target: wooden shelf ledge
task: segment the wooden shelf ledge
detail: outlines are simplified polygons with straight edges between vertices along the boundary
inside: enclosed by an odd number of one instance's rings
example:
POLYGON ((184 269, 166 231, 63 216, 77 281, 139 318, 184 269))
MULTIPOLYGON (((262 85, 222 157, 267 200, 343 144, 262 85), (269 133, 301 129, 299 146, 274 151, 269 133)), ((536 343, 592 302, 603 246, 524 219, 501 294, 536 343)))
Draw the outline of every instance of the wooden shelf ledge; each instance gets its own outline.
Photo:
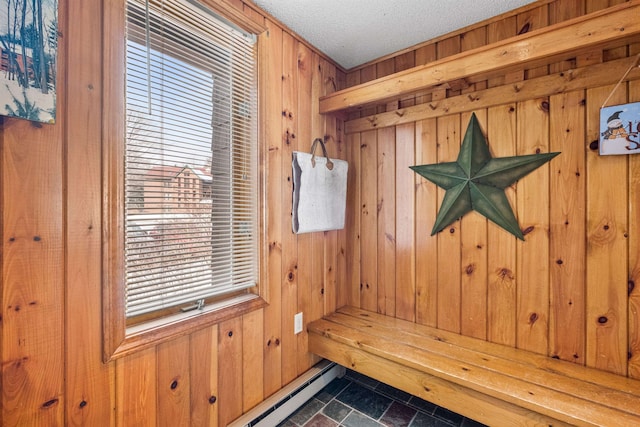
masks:
POLYGON ((321 97, 319 103, 319 111, 323 114, 335 113, 375 104, 381 104, 411 93, 424 90, 453 81, 479 75, 490 77, 497 74, 524 67, 535 67, 572 58, 581 53, 600 47, 605 48, 616 47, 636 41, 640 36, 640 0, 632 0, 624 3, 570 20, 448 57, 428 64, 415 67, 377 79, 321 97))

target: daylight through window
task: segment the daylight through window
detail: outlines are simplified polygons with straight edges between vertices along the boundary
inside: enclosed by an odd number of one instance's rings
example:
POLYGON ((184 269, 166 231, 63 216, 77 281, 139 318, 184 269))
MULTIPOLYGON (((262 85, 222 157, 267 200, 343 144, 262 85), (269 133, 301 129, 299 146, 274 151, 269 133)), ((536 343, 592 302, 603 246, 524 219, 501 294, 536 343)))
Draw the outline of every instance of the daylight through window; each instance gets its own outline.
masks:
POLYGON ((185 0, 128 0, 127 4, 126 85, 125 236, 126 316, 130 318, 168 309, 179 310, 182 306, 254 287, 257 281, 257 199, 256 38, 217 17, 196 2, 185 0))

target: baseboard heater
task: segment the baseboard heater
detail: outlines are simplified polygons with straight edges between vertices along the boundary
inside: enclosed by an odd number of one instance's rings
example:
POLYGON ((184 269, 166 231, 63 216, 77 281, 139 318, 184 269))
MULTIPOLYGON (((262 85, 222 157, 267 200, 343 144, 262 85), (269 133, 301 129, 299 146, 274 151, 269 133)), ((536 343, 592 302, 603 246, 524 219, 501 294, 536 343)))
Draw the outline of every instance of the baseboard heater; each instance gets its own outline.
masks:
POLYGON ((334 379, 343 376, 345 372, 345 368, 327 360, 323 360, 251 410, 231 423, 229 427, 272 427, 277 425, 294 412, 334 379))

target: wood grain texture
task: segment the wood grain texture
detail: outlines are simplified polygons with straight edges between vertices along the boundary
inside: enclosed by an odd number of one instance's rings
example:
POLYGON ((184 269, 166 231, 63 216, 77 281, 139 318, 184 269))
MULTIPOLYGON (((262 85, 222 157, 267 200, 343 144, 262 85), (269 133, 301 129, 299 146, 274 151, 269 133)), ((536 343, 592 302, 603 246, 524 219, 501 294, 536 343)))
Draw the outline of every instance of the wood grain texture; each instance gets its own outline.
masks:
POLYGON ((282 144, 281 173, 283 178, 282 193, 283 214, 281 218, 282 224, 282 250, 283 276, 281 280, 282 320, 282 384, 286 384, 297 377, 297 354, 298 338, 293 334, 298 295, 298 252, 297 239, 292 229, 293 189, 292 160, 294 150, 306 151, 308 135, 298 133, 298 120, 307 120, 309 104, 303 101, 310 96, 309 82, 305 79, 306 75, 302 70, 309 66, 310 54, 304 47, 299 45, 294 38, 284 32, 283 37, 282 80, 282 123, 281 136, 282 144))
POLYGON ((159 426, 188 425, 191 421, 191 390, 189 365, 182 362, 190 359, 190 342, 189 337, 185 336, 159 345, 157 349, 157 368, 158 416, 157 420, 159 426))
POLYGON ((377 307, 384 313, 395 315, 396 305, 396 211, 397 204, 395 179, 388 179, 396 175, 396 137, 394 128, 387 128, 377 131, 377 166, 376 170, 377 182, 377 247, 377 307))
MULTIPOLYGON (((640 379, 640 238, 640 211, 638 207, 640 203, 640 158, 636 156, 630 156, 629 161, 629 272, 628 286, 629 302, 629 356, 628 371, 630 377, 640 379)), ((640 102, 640 84, 634 82, 629 85, 629 102, 640 102)))
MULTIPOLYGON (((524 242, 518 241, 516 245, 517 257, 517 346, 527 350, 546 354, 548 349, 549 291, 549 163, 541 166, 520 180, 516 185, 517 217, 525 238, 524 242)), ((518 104, 517 155, 525 155, 549 152, 549 132, 548 99, 537 99, 518 104)))
MULTIPOLYGON (((266 148, 266 187, 272 190, 268 192, 266 205, 270 207, 266 214, 266 236, 268 247, 265 275, 267 282, 262 285, 267 287, 269 306, 265 309, 263 322, 264 334, 264 395, 268 396, 281 388, 282 350, 280 344, 282 329, 281 312, 282 308, 281 289, 283 274, 282 245, 282 218, 286 208, 283 203, 282 190, 282 140, 281 136, 282 116, 281 104, 282 100, 282 31, 275 23, 267 21, 268 31, 262 35, 264 39, 261 62, 265 80, 273 83, 269 89, 262 87, 261 110, 263 138, 266 148)), ((223 417, 221 412, 220 421, 232 419, 223 417)))
MULTIPOLYGON (((95 24, 101 22, 103 10, 76 2, 69 2, 67 12, 64 8, 59 12, 61 29, 66 27, 66 20, 80 25, 69 25, 66 33, 68 45, 66 49, 85 59, 67 71, 67 92, 73 95, 73 102, 67 102, 63 92, 57 96, 57 111, 66 123, 66 136, 63 163, 74 166, 64 168, 66 194, 65 206, 73 207, 66 209, 66 245, 65 268, 66 272, 65 315, 66 347, 79 350, 66 353, 66 425, 115 425, 114 412, 109 406, 97 403, 110 400, 110 379, 113 375, 113 366, 99 363, 102 357, 101 274, 102 240, 100 226, 102 214, 100 200, 95 193, 101 185, 101 142, 103 122, 102 112, 103 92, 101 70, 96 67, 102 60, 102 45, 99 39, 86 37, 93 32, 102 30, 95 24), (87 310, 77 310, 83 306, 87 310)), ((64 55, 57 59, 64 62, 64 55)))
MULTIPOLYGON (((130 352, 103 364, 101 347, 110 355, 124 337, 124 322, 106 324, 108 329, 122 331, 122 336, 102 337, 101 307, 120 278, 114 260, 100 254, 121 230, 119 205, 106 202, 116 185, 101 174, 119 164, 122 153, 112 149, 122 137, 124 1, 59 1, 59 14, 58 123, 36 127, 24 121, 4 117, 0 131, 1 330, 2 394, 0 425, 200 425, 221 426, 274 392, 316 359, 308 354, 306 344, 288 330, 294 313, 303 311, 306 319, 328 313, 343 302, 378 310, 378 290, 378 258, 378 181, 395 187, 389 209, 395 210, 395 313, 412 311, 401 307, 415 305, 416 323, 437 326, 439 308, 447 308, 450 289, 437 284, 465 273, 482 229, 466 218, 458 224, 460 260, 452 263, 449 251, 438 250, 438 236, 429 236, 439 202, 436 186, 417 176, 400 176, 403 165, 435 163, 447 142, 439 138, 439 121, 458 115, 461 129, 469 112, 487 109, 486 131, 493 155, 515 155, 516 128, 524 123, 516 104, 549 96, 549 146, 562 146, 559 172, 551 167, 548 186, 549 207, 549 354, 571 360, 584 339, 583 357, 588 365, 640 377, 637 239, 638 159, 630 155, 621 171, 618 159, 601 157, 587 147, 596 137, 597 109, 629 63, 638 48, 589 50, 559 67, 567 72, 545 75, 542 68, 527 68, 524 74, 504 73, 503 86, 487 87, 487 76, 469 77, 448 88, 415 92, 385 105, 383 114, 366 107, 350 112, 343 128, 340 117, 319 118, 318 96, 376 79, 378 67, 400 70, 444 60, 443 45, 458 45, 464 53, 480 48, 492 22, 504 21, 504 15, 385 58, 385 66, 372 63, 343 74, 323 56, 251 3, 240 0, 206 0, 236 9, 260 26, 269 28, 261 37, 260 61, 265 77, 261 87, 260 170, 265 181, 263 226, 265 259, 260 275, 268 306, 254 305, 249 313, 235 312, 230 320, 219 324, 203 323, 173 339, 130 352), (289 225, 290 161, 284 133, 296 134, 295 147, 308 146, 312 137, 329 134, 331 154, 349 160, 347 225, 343 231, 310 237, 285 235, 289 225), (388 136, 394 139, 395 174, 378 177, 378 153, 388 136), (399 144, 415 125, 415 145, 406 152, 399 144), (615 239, 603 241, 602 218, 609 218, 615 239), (581 310, 585 325, 574 334, 564 323, 578 324, 581 310), (404 298, 413 292, 405 277, 415 276, 415 300, 404 298), (620 187, 601 186, 612 172, 620 187), (166 381, 180 375, 175 392, 166 381), (585 233, 571 229, 582 222, 585 233), (584 92, 585 105, 580 104, 578 92, 584 92), (229 325, 237 341, 228 340, 229 325), (604 312, 606 325, 597 322, 604 312)), ((485 312, 487 340, 516 346, 516 296, 520 264, 515 239, 490 222, 486 224, 487 291, 485 312)), ((616 4, 620 0, 543 0, 515 14, 517 31, 529 22, 531 31, 616 4)), ((416 394, 423 393, 423 384, 433 384, 432 390, 447 392, 447 387, 413 371, 392 371, 384 363, 363 363, 389 382, 400 373, 416 394)), ((484 310, 467 298, 470 279, 451 304, 460 307, 460 330, 474 336, 482 331, 470 325, 484 310)), ((634 69, 611 102, 638 101, 638 70, 634 69)), ((516 408, 496 405, 496 417, 510 422, 526 416, 516 408)), ((485 398, 472 390, 462 405, 471 407, 485 398)), ((535 188, 539 181, 527 176, 522 181, 535 188)), ((515 207, 515 191, 510 187, 506 193, 515 207)))
MULTIPOLYGON (((438 296, 437 305, 437 327, 447 331, 460 332, 461 324, 461 252, 460 221, 455 221, 436 235, 438 252, 443 256, 438 257, 437 275, 438 296)), ((461 134, 460 115, 452 115, 437 119, 437 137, 438 145, 437 158, 439 163, 456 161, 461 143, 461 134)), ((438 205, 440 208, 445 191, 438 187, 437 191, 438 197, 438 205)))
MULTIPOLYGON (((627 230, 628 161, 626 156, 599 156, 597 150, 587 150, 587 185, 588 191, 586 207, 587 221, 586 235, 587 239, 586 273, 587 299, 586 329, 587 333, 586 361, 587 365, 624 375, 627 371, 628 348, 627 344, 628 334, 627 315, 628 285, 627 261, 628 257, 627 230), (618 185, 602 185, 607 182, 616 182, 618 185)), ((598 140, 600 107, 614 86, 604 86, 587 90, 587 124, 586 135, 587 141, 598 140)), ((610 106, 626 102, 626 91, 617 91, 609 101, 610 106)))
POLYGON ((581 332, 585 330, 585 287, 583 282, 573 278, 585 276, 585 233, 586 213, 584 207, 586 198, 585 131, 583 125, 585 118, 585 91, 576 91, 561 95, 550 97, 550 110, 558 113, 550 116, 550 151, 562 153, 551 166, 550 181, 550 246, 549 250, 550 268, 549 352, 551 356, 581 364, 585 364, 585 334, 581 332), (565 243, 572 242, 571 246, 565 243))
MULTIPOLYGON (((398 388, 407 389, 412 387, 410 379, 401 374, 410 370, 416 372, 418 377, 431 376, 444 381, 449 387, 439 391, 438 396, 429 395, 432 386, 426 380, 422 392, 453 411, 461 408, 462 414, 492 425, 498 425, 505 421, 497 417, 492 399, 528 410, 570 424, 588 426, 611 425, 630 425, 638 422, 640 415, 636 393, 640 392, 640 382, 627 379, 622 380, 616 375, 553 359, 531 352, 506 347, 401 320, 395 318, 345 306, 336 313, 309 325, 312 348, 332 360, 337 360, 359 371, 384 376, 376 372, 372 364, 386 365, 386 370, 396 374, 394 379, 385 379, 398 388), (469 397, 468 389, 481 393, 487 400, 472 407, 463 408, 460 401, 469 397), (395 344, 392 348, 387 344, 391 339, 395 344)), ((521 420, 525 424, 533 422, 521 420)))
MULTIPOLYGON (((430 236, 432 227, 437 214, 437 188, 428 181, 419 175, 415 174, 415 252, 416 316, 417 323, 433 326, 437 324, 438 283, 437 281, 438 263, 437 240, 430 236)), ((416 150, 415 159, 417 165, 437 163, 436 125, 436 119, 431 119, 416 122, 416 150)))
MULTIPOLYGON (((506 233, 496 224, 489 222, 487 226, 487 270, 488 274, 487 293, 487 339, 492 342, 511 346, 515 346, 516 340, 516 305, 517 286, 516 273, 516 239, 511 235, 506 233)), ((508 157, 516 155, 517 127, 516 122, 517 113, 515 104, 507 104, 501 107, 489 108, 487 115, 488 128, 486 132, 488 140, 491 144, 491 151, 495 157, 508 157)), ((515 188, 511 186, 504 191, 513 209, 516 205, 515 188)))
POLYGON ((395 198, 396 213, 395 218, 395 281, 395 312, 398 318, 414 321, 416 317, 415 249, 415 174, 409 167, 415 165, 416 125, 412 123, 396 127, 396 134, 395 173, 394 180, 396 185, 395 198))
MULTIPOLYGON (((462 233, 460 238, 461 250, 460 260, 461 264, 460 305, 461 314, 460 327, 460 332, 468 336, 485 339, 487 334, 487 283, 488 279, 487 262, 487 218, 477 213, 473 213, 462 217, 460 224, 462 233)), ((474 111, 481 128, 485 130, 487 122, 487 110, 474 111)), ((461 119, 463 125, 470 122, 471 114, 462 114, 461 119)))
MULTIPOLYGON (((417 67, 378 79, 373 83, 343 90, 320 100, 320 112, 325 113, 332 113, 369 104, 384 103, 391 99, 403 96, 410 92, 417 91, 473 75, 494 73, 498 69, 502 70, 519 66, 536 67, 548 62, 550 58, 572 57, 576 51, 592 49, 599 46, 613 44, 624 45, 621 39, 640 33, 640 24, 633 17, 640 12, 640 5, 632 1, 627 3, 589 14, 555 26, 551 26, 510 39, 467 52, 460 56, 454 56, 431 65, 417 67), (624 36, 619 30, 620 26, 624 26, 624 36)), ((449 43, 449 38, 440 43, 449 43)))
POLYGON ((378 211, 377 188, 377 131, 362 132, 360 143, 361 185, 361 219, 360 242, 361 262, 360 281, 359 285, 361 307, 371 310, 378 310, 378 246, 382 244, 377 238, 378 211))
MULTIPOLYGON (((2 171, 2 195, 3 199, 2 280, 2 396, 3 424, 8 425, 33 425, 54 426, 64 424, 64 409, 66 405, 64 387, 64 276, 63 179, 62 175, 63 135, 64 128, 61 124, 37 126, 23 120, 5 119, 3 124, 2 171)), ((59 89, 64 92, 65 85, 61 84, 59 89)))

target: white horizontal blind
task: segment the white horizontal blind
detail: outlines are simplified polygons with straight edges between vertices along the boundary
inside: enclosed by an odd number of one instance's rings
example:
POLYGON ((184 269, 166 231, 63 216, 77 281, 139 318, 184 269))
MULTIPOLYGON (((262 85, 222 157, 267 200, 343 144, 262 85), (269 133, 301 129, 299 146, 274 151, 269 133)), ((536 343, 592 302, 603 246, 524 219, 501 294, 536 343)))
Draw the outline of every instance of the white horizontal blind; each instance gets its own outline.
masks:
POLYGON ((126 314, 130 317, 254 286, 257 280, 257 193, 256 38, 235 28, 197 3, 189 0, 127 0, 126 86, 125 235, 126 314))

